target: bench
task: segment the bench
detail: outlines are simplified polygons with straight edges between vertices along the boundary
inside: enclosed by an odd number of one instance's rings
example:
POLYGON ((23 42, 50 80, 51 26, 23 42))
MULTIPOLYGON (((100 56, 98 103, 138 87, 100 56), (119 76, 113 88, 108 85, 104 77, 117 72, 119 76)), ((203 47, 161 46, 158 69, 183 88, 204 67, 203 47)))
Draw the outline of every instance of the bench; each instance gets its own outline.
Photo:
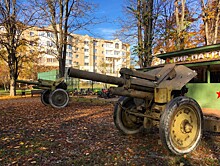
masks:
POLYGON ((31 90, 31 96, 32 98, 34 94, 37 94, 38 95, 42 93, 44 91, 40 89, 38 90, 31 90))

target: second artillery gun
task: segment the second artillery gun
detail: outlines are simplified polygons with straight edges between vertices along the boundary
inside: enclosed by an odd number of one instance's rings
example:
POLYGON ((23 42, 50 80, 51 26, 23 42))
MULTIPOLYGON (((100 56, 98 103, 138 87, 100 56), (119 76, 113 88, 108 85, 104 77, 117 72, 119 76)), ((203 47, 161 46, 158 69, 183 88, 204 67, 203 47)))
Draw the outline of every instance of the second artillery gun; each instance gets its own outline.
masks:
POLYGON ((39 80, 37 81, 32 81, 16 80, 17 83, 27 84, 29 85, 33 85, 33 88, 40 89, 42 89, 43 90, 41 94, 41 101, 45 106, 50 105, 55 108, 62 108, 66 106, 68 104, 69 100, 69 96, 67 92, 66 93, 67 88, 67 84, 64 82, 64 78, 60 78, 54 81, 50 80, 37 79, 39 80))
POLYGON ((111 87, 110 90, 112 94, 122 96, 118 101, 114 109, 114 122, 117 128, 124 134, 134 134, 139 132, 144 128, 151 129, 155 127, 159 128, 160 137, 164 146, 171 152, 178 155, 189 153, 197 147, 201 138, 203 127, 203 116, 202 111, 198 103, 194 99, 183 96, 187 91, 186 84, 198 74, 190 69, 182 65, 168 64, 163 67, 154 69, 146 72, 123 68, 120 71, 121 77, 116 77, 70 68, 68 70, 68 76, 71 77, 84 79, 118 85, 118 87, 111 87))

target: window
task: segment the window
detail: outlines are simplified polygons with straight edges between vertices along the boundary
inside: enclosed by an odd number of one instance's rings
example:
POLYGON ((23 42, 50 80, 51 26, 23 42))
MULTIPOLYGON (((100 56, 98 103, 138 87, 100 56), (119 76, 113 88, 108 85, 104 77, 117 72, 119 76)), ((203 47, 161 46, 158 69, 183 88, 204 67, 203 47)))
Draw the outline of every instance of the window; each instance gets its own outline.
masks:
POLYGON ((114 51, 114 55, 119 55, 121 53, 118 51, 114 51))
POLYGON ((71 50, 72 50, 72 46, 71 45, 67 45, 67 48, 71 50))
POLYGON ((112 53, 112 51, 110 50, 106 50, 106 55, 111 55, 112 53))
POLYGON ((75 55, 75 58, 79 58, 79 55, 75 55))
POLYGON ((45 36, 45 32, 41 31, 40 33, 39 31, 39 36, 45 36))
POLYGON ((210 67, 210 83, 220 83, 220 65, 214 65, 210 67))
POLYGON ((30 32, 30 36, 34 36, 34 32, 30 32))
POLYGON ((34 42, 32 41, 30 41, 30 46, 33 46, 34 44, 34 42))
POLYGON ((84 66, 89 66, 89 63, 84 63, 84 66))
POLYGON ((69 52, 69 57, 73 58, 72 57, 72 53, 70 52, 69 52))
POLYGON ((54 44, 50 41, 47 41, 47 45, 48 47, 52 47, 53 45, 54 44))
POLYGON ((73 39, 73 37, 69 35, 68 38, 69 41, 72 41, 73 39))
POLYGON ((53 38, 54 36, 52 32, 47 32, 47 37, 49 37, 53 38))
POLYGON ((117 43, 115 43, 115 48, 118 49, 119 49, 119 44, 117 43))
POLYGON ((56 59, 54 58, 47 58, 47 62, 50 63, 52 63, 56 61, 56 59))
POLYGON ((106 47, 108 48, 112 48, 113 47, 113 43, 106 43, 106 47))
POLYGON ((93 45, 96 46, 97 46, 98 41, 97 43, 97 41, 93 41, 93 45))
POLYGON ((89 52, 89 49, 84 49, 84 52, 89 52))
POLYGON ((89 56, 84 56, 85 61, 86 60, 89 59, 89 56))
POLYGON ((126 50, 127 48, 125 44, 124 46, 123 44, 122 49, 126 50))
POLYGON ((207 83, 207 70, 206 66, 202 66, 204 67, 192 67, 191 69, 197 72, 197 76, 193 78, 190 82, 191 83, 207 83))
POLYGON ((86 45, 89 45, 89 41, 84 41, 85 46, 86 45))

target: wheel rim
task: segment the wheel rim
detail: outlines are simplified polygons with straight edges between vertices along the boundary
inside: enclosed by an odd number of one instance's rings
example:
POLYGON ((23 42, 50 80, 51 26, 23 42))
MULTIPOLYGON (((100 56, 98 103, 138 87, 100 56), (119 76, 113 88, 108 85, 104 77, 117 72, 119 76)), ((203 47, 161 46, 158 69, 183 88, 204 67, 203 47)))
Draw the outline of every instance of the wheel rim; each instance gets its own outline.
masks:
POLYGON ((44 105, 49 105, 50 104, 49 101, 50 90, 44 90, 42 94, 41 95, 41 100, 44 105))
POLYGON ((60 107, 64 107, 68 102, 68 96, 64 90, 56 90, 52 93, 51 97, 51 101, 54 106, 60 107))
POLYGON ((170 130, 170 135, 171 143, 176 150, 179 151, 187 150, 188 149, 195 145, 195 144, 198 140, 200 134, 201 128, 201 124, 200 117, 197 111, 194 107, 186 105, 182 105, 176 110, 171 121, 170 130))
POLYGON ((139 127, 143 125, 142 123, 138 123, 138 118, 136 116, 129 114, 126 110, 130 110, 134 109, 134 108, 130 106, 130 107, 125 110, 124 108, 122 108, 121 117, 122 122, 124 126, 130 130, 135 130, 141 128, 139 127))
POLYGON ((135 109, 133 107, 134 103, 129 102, 127 103, 123 106, 123 107, 121 111, 121 120, 123 124, 127 129, 132 130, 136 130, 140 128, 143 124, 144 123, 138 123, 138 118, 134 115, 130 114, 125 110, 131 110, 135 109))

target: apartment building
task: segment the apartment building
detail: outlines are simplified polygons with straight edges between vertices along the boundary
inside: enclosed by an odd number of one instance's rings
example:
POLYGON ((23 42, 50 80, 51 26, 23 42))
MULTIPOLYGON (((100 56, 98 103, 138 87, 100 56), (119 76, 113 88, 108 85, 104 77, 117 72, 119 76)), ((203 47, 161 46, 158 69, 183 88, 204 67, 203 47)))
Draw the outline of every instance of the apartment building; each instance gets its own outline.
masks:
POLYGON ((75 46, 72 48, 74 49, 73 54, 73 62, 72 67, 78 68, 82 70, 92 71, 109 75, 119 76, 119 70, 123 67, 130 67, 130 46, 127 44, 123 43, 118 39, 112 40, 108 40, 93 38, 87 35, 83 36, 77 35, 76 40, 77 40, 75 46))
MULTIPOLYGON (((119 70, 123 67, 130 67, 130 45, 126 43, 122 43, 119 39, 111 40, 100 39, 91 37, 87 35, 70 34, 68 37, 67 53, 66 58, 66 67, 72 67, 87 71, 96 72, 109 75, 119 76, 119 70)), ((30 32, 30 34, 34 34, 38 35, 38 39, 39 47, 42 53, 40 56, 39 65, 52 66, 58 66, 59 64, 56 57, 56 50, 54 42, 54 35, 51 30, 41 28, 36 31, 30 32)))
MULTIPOLYGON (((130 67, 130 44, 124 43, 118 39, 113 40, 109 40, 94 38, 87 35, 70 34, 68 37, 68 41, 66 59, 66 68, 71 67, 78 68, 78 69, 110 75, 119 76, 119 70, 123 67, 130 67)), ((32 50, 37 48, 40 53, 39 56, 39 65, 58 67, 59 63, 56 57, 57 53, 55 43, 55 37, 51 27, 43 28, 34 27, 27 30, 23 35, 23 36, 31 41, 36 41, 29 44, 34 47, 29 49, 30 53, 32 50)))

